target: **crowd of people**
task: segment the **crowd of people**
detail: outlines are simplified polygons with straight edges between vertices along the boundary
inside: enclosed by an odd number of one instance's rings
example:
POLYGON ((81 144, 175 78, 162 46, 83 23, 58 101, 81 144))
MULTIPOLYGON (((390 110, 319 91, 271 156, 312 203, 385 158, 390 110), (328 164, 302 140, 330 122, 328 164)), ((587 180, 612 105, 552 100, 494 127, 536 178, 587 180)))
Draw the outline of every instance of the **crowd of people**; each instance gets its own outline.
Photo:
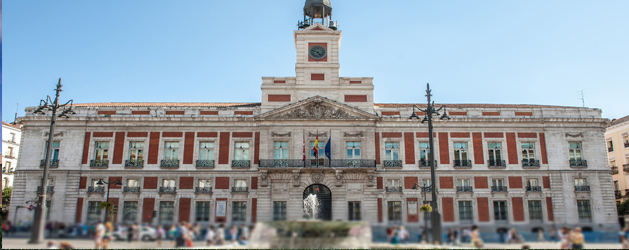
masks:
MULTIPOLYGON (((465 227, 460 229, 457 228, 447 229, 447 232, 445 236, 444 243, 450 245, 454 246, 458 246, 462 243, 468 243, 475 247, 482 247, 484 244, 479 232, 477 226, 473 226, 469 227, 465 227)), ((392 244, 402 244, 410 242, 410 235, 404 226, 396 227, 398 226, 394 226, 386 229, 387 241, 392 244)), ((418 242, 423 243, 427 243, 428 235, 428 231, 423 226, 419 230, 417 237, 418 237, 418 242)))

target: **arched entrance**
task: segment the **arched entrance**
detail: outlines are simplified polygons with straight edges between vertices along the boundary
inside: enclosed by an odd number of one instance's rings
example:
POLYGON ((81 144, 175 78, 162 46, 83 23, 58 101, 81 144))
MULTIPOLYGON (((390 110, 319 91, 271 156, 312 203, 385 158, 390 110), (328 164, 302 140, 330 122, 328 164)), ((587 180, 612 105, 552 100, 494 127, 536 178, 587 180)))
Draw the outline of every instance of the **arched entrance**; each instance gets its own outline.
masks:
POLYGON ((308 195, 312 194, 316 195, 320 205, 319 210, 317 217, 318 220, 332 220, 332 210, 331 205, 332 195, 330 189, 324 185, 320 184, 313 184, 305 189, 303 193, 303 199, 305 199, 308 195))

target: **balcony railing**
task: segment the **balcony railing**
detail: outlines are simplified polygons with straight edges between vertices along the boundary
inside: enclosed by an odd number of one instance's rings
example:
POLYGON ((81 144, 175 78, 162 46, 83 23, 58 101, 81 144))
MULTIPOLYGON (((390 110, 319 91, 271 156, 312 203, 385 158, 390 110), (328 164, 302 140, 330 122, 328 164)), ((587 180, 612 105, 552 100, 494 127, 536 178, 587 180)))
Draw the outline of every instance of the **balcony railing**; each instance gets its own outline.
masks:
POLYGON ((232 192, 235 193, 244 193, 248 192, 248 187, 232 187, 232 192))
POLYGON ((472 186, 457 186, 457 192, 473 192, 473 190, 472 186))
POLYGON ((259 160, 259 168, 303 168, 305 163, 305 161, 304 160, 284 159, 263 159, 259 160))
POLYGON ((507 190, 507 186, 492 186, 491 189, 492 192, 508 192, 507 190))
POLYGON ((454 167, 472 167, 472 163, 471 160, 454 160, 454 167))
POLYGON ((522 166, 523 168, 530 167, 528 168, 536 167, 536 168, 540 167, 540 165, 539 160, 531 159, 523 159, 522 162, 522 166))
POLYGON ((542 187, 540 186, 526 186, 526 192, 542 192, 542 187))
MULTIPOLYGON (((59 160, 50 160, 50 167, 53 168, 58 168, 59 164, 59 160)), ((41 160, 40 163, 40 167, 45 167, 45 160, 41 160)))
POLYGON ((140 187, 124 187, 123 190, 124 193, 140 193, 140 187))
POLYGON ((629 174, 629 164, 624 164, 623 167, 623 171, 627 174, 629 174))
POLYGON ((505 160, 488 160, 488 167, 491 168, 506 168, 507 165, 505 160))
POLYGON ((619 170, 617 166, 612 166, 611 169, 612 174, 614 175, 619 173, 619 170))
POLYGON ((17 157, 14 155, 4 155, 5 158, 11 159, 15 159, 17 157))
POLYGON ((401 193, 402 191, 402 187, 386 187, 385 190, 386 188, 386 192, 401 193))
POLYGON ((624 142, 624 146, 625 148, 629 148, 629 141, 625 141, 627 142, 624 142))
POLYGON ((373 159, 334 159, 330 161, 330 166, 334 168, 375 168, 376 166, 376 161, 373 159))
POLYGON ((214 162, 214 160, 197 160, 196 163, 196 168, 213 168, 215 167, 214 162))
POLYGON ((625 189, 625 197, 629 197, 629 189, 625 189))
POLYGON ((614 191, 615 195, 615 199, 619 199, 623 196, 622 195, 620 190, 616 190, 614 191))
POLYGON ((160 187, 159 189, 159 193, 176 193, 176 187, 160 187))
POLYGON ((204 193, 208 194, 212 193, 212 188, 210 187, 196 187, 196 188, 195 192, 198 193, 204 193))
POLYGON ((105 191, 105 187, 98 186, 96 187, 88 187, 88 188, 87 192, 90 193, 104 193, 105 191))
POLYGON ((401 168, 402 166, 402 161, 400 160, 384 160, 384 167, 387 168, 401 168))
POLYGON ((178 169, 179 167, 179 160, 177 159, 163 159, 162 161, 161 159, 160 166, 161 168, 170 169, 178 169))
POLYGON ((90 167, 93 168, 107 168, 108 166, 108 159, 104 159, 100 160, 96 159, 90 161, 90 167))
POLYGON ((590 186, 575 186, 575 192, 590 192, 590 186))
MULTIPOLYGON (((54 193, 54 186, 47 186, 46 191, 48 193, 54 193)), ((37 189, 37 193, 41 193, 41 186, 38 186, 37 189)))
POLYGON ((298 160, 288 159, 261 159, 259 163, 259 168, 318 168, 375 168, 376 164, 375 160, 367 159, 336 159, 330 160, 321 158, 321 159, 298 160))
POLYGON ((137 160, 134 159, 130 160, 126 160, 125 163, 125 168, 143 168, 144 162, 144 160, 143 159, 139 159, 137 160))
POLYGON ((232 163, 232 168, 250 168, 250 160, 233 160, 232 163))
POLYGON ((587 161, 582 159, 570 159, 569 162, 571 167, 587 167, 587 161))
MULTIPOLYGON (((419 161, 419 167, 422 168, 430 168, 431 166, 430 162, 429 160, 421 159, 419 161)), ((437 160, 434 160, 435 169, 436 167, 437 169, 438 163, 437 165, 437 160)))
POLYGON ((608 152, 613 152, 613 147, 609 147, 608 150, 608 152))

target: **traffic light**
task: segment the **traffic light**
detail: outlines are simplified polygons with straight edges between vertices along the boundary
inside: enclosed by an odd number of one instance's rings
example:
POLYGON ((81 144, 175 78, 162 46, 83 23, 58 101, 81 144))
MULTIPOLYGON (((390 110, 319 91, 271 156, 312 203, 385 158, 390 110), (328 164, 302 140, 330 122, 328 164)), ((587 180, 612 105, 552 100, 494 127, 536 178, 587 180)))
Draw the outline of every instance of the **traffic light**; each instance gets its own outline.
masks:
POLYGON ((152 217, 156 217, 157 215, 157 211, 153 211, 152 214, 151 218, 152 217))

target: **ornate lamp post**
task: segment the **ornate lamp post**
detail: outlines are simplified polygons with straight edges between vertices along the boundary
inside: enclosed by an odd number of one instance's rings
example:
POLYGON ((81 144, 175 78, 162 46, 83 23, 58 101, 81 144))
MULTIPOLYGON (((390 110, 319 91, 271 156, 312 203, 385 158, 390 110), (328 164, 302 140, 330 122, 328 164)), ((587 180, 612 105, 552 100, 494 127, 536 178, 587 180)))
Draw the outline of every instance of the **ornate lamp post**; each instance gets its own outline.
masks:
MULTIPOLYGON (((110 182, 103 181, 103 179, 100 179, 97 183, 97 185, 102 185, 107 184, 107 190, 106 201, 108 204, 109 200, 109 195, 110 185, 112 184, 120 186, 122 184, 119 179, 114 180, 116 181, 110 182)), ((103 223, 107 222, 108 216, 108 212, 106 207, 105 215, 104 218, 103 223)), ((113 207, 112 208, 113 210, 113 207)))
POLYGON ((431 90, 428 83, 427 86, 426 92, 427 102, 426 109, 420 109, 417 105, 413 105, 413 113, 409 119, 420 119, 415 112, 416 109, 425 113, 421 123, 428 122, 429 142, 430 151, 429 160, 431 172, 432 198, 431 204, 432 208, 431 218, 432 230, 432 240, 442 244, 441 223, 441 216, 438 210, 436 189, 435 186, 436 180, 434 155, 433 132, 433 127, 432 123, 433 115, 438 116, 443 109, 443 113, 439 119, 444 120, 449 120, 450 118, 446 113, 446 108, 444 104, 436 110, 434 104, 434 100, 431 104, 431 90))
POLYGON ((51 160, 50 161, 54 134, 55 123, 57 117, 62 118, 67 118, 71 115, 75 114, 72 109, 73 100, 70 100, 64 104, 60 105, 58 99, 61 91, 62 91, 61 79, 60 77, 55 89, 56 93, 55 98, 53 101, 49 95, 46 100, 41 100, 39 107, 32 113, 37 114, 46 115, 47 111, 52 111, 51 118, 50 128, 48 137, 43 176, 41 182, 41 189, 39 195, 39 200, 36 204, 35 216, 30 240, 27 242, 30 244, 37 244, 44 241, 45 220, 44 216, 46 212, 45 202, 46 200, 48 181, 48 177, 51 160), (57 115, 57 111, 61 111, 61 113, 57 115))

